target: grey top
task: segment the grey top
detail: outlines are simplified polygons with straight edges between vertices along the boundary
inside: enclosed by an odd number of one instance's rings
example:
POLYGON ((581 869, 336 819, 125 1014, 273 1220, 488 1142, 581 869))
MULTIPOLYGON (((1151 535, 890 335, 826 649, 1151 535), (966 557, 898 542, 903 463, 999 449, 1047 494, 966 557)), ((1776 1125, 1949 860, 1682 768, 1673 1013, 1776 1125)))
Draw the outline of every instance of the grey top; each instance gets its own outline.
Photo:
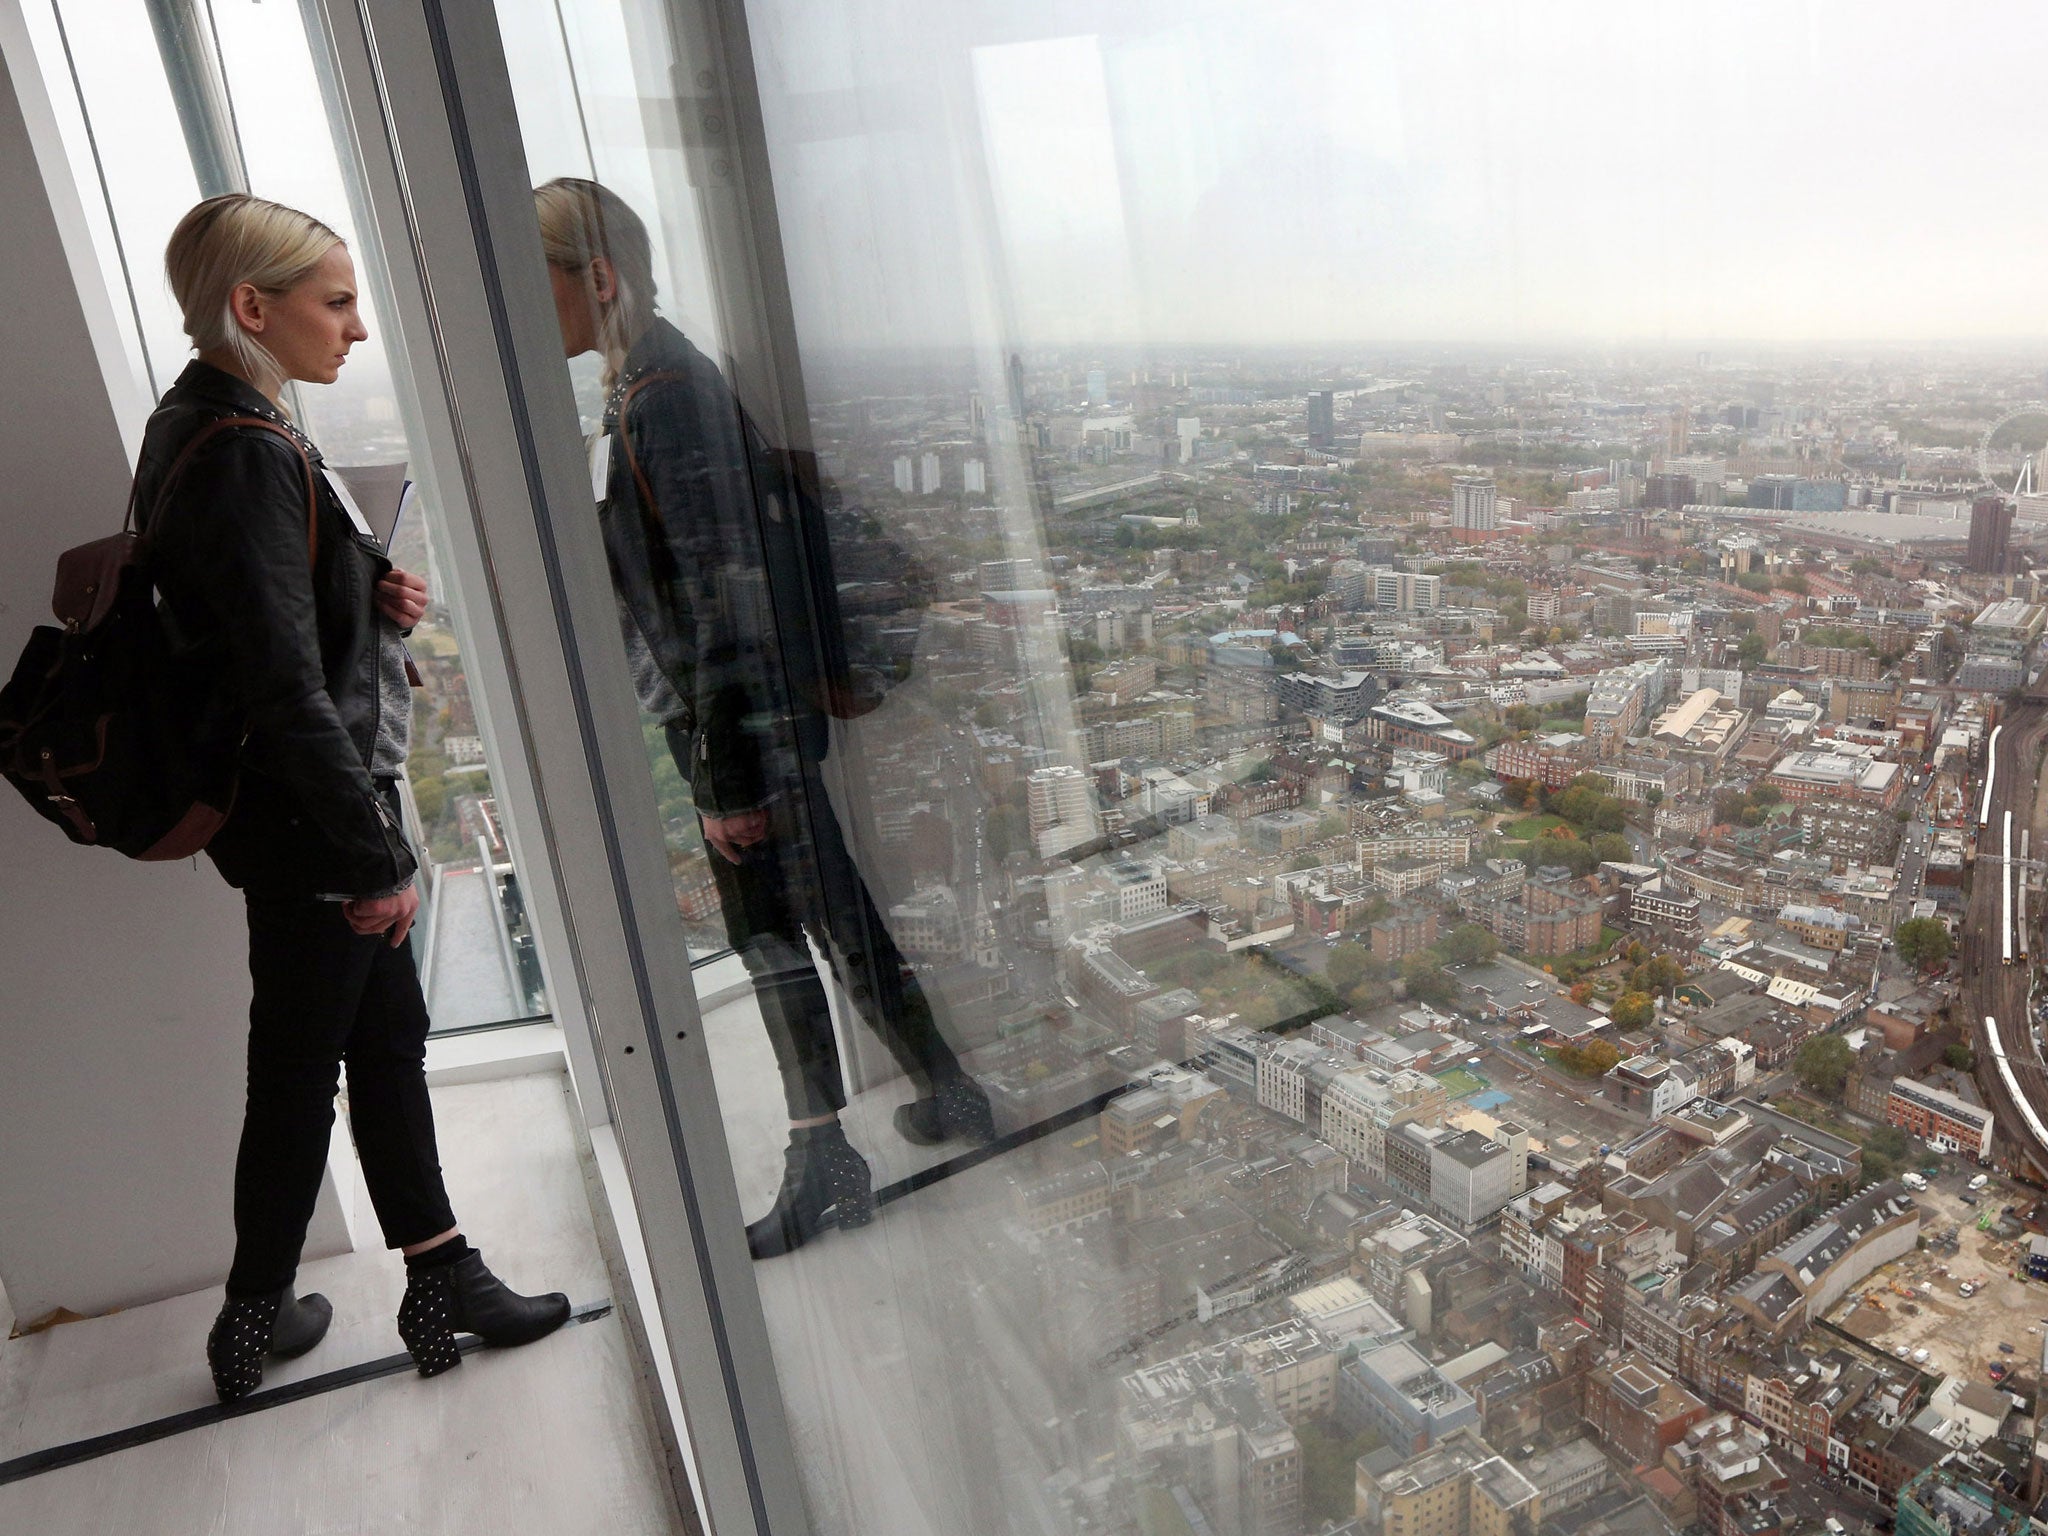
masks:
POLYGON ((406 668, 407 652, 399 629, 389 618, 378 615, 377 692, 378 698, 377 725, 368 769, 373 778, 395 778, 403 774, 408 756, 412 706, 411 687, 406 668))

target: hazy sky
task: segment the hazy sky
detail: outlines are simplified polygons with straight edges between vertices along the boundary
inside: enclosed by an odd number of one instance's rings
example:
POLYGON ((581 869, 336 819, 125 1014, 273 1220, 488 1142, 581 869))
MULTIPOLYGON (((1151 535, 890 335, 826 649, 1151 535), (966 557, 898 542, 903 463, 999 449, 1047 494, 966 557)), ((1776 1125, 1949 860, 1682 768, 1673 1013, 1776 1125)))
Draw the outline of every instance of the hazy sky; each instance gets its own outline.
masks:
MULTIPOLYGON (((2048 5, 1859 3, 1358 3, 1335 0, 753 0, 749 7, 802 336, 814 344, 1044 344, 2048 340, 2040 271, 2048 241, 2048 122, 2033 73, 2048 54, 2048 5)), ((624 13, 655 0, 561 0, 498 0, 532 176, 597 172, 648 213, 661 247, 669 311, 715 348, 691 191, 674 148, 648 142, 652 111, 635 76, 624 13)), ((183 345, 159 272, 162 240, 195 191, 140 0, 63 0, 155 357, 175 364, 183 345)), ((212 0, 257 190, 346 222, 342 185, 294 4, 212 0)), ((49 12, 28 7, 46 48, 49 12)))
POLYGON ((958 329, 980 286, 1026 341, 1901 339, 2048 336, 2041 282, 2048 133, 2032 68, 2048 55, 2048 8, 2035 4, 1716 4, 1200 4, 985 4, 782 0, 754 8, 789 238, 811 330, 853 341, 958 329))

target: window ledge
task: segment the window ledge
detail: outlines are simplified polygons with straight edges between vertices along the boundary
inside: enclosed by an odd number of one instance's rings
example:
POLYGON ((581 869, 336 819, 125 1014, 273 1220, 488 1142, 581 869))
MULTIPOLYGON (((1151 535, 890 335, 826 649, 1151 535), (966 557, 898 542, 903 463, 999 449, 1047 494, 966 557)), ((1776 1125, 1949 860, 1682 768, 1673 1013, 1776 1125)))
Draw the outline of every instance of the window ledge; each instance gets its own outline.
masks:
POLYGON ((562 1029, 554 1023, 535 1023, 437 1038, 430 1036, 427 1042, 426 1075, 429 1086, 447 1086, 566 1069, 562 1029))

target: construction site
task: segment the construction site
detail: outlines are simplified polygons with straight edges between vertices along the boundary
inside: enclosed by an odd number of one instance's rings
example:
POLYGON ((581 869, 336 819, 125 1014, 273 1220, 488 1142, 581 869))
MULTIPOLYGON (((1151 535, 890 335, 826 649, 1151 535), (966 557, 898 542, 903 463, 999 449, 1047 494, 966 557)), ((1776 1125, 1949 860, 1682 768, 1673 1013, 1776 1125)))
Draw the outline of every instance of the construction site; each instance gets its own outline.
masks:
POLYGON ((2004 1208, 2011 1203, 2031 1204, 2031 1194, 1995 1177, 1974 1194, 1963 1189, 1959 1179, 1947 1178, 1914 1196, 1925 1214, 1919 1249, 1873 1272, 1861 1290, 1844 1299, 1826 1321, 1932 1375, 1996 1385, 2030 1402, 2039 1376, 2044 1327, 2048 1327, 2048 1281, 2027 1280, 2030 1235, 2004 1208))

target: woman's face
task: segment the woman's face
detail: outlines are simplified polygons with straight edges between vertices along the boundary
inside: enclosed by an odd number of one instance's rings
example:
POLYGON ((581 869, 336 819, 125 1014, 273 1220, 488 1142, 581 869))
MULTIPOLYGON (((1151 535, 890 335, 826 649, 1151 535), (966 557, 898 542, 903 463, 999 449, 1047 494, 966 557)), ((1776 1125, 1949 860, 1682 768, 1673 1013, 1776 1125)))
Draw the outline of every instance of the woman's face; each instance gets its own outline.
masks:
POLYGON ((602 307, 616 292, 608 260, 598 257, 581 270, 572 270, 549 262, 548 267, 552 292, 566 357, 573 358, 600 348, 599 333, 602 307))
POLYGON ((355 272, 346 246, 336 243, 306 278, 282 294, 264 295, 245 283, 235 294, 236 316, 277 361, 286 378, 320 384, 333 383, 353 345, 369 336, 359 314, 355 272))

